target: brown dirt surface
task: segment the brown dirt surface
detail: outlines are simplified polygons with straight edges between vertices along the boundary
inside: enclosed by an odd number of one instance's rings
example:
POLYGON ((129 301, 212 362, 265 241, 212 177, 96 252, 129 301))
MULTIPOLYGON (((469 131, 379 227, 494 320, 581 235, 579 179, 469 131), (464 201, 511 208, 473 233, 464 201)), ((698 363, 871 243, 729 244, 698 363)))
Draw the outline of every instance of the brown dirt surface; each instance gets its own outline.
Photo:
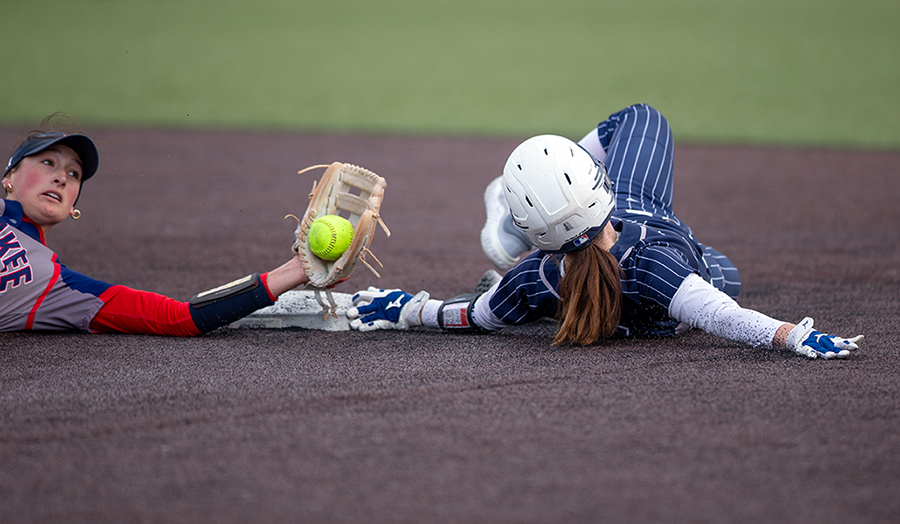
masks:
MULTIPOLYGON (((491 335, 457 335, 428 330, 366 334, 289 330, 219 330, 197 339, 70 333, 0 333, 0 522, 723 522, 900 522, 900 399, 898 343, 900 305, 900 152, 691 145, 676 146, 675 210, 701 240, 731 257, 743 275, 742 305, 791 322, 810 315, 823 332, 867 336, 861 349, 847 361, 810 361, 788 353, 748 348, 696 332, 675 339, 617 341, 595 348, 553 347, 550 321, 491 335)), ((296 175, 302 167, 339 160, 368 167, 389 180, 382 215, 394 235, 377 234, 372 248, 385 267, 379 280, 362 267, 335 291, 350 292, 372 285, 427 291, 441 299, 469 290, 490 265, 480 250, 484 186, 497 174, 518 139, 102 129, 89 130, 101 150, 101 170, 85 187, 79 206, 85 216, 51 230, 47 241, 67 266, 96 278, 188 300, 194 293, 287 261, 295 222, 283 216, 304 211, 314 175, 296 175)), ((26 130, 0 127, 0 143, 11 145, 26 130)))

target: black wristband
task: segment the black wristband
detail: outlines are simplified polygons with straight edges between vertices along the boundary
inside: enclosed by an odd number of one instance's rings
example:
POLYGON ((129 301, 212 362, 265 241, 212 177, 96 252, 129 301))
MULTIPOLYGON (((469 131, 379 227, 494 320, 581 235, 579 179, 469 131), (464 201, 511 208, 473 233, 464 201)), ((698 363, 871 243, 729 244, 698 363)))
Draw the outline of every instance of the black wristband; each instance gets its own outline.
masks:
POLYGON ((199 294, 192 298, 189 304, 190 311, 193 322, 201 333, 206 333, 215 329, 229 324, 246 316, 263 307, 269 306, 274 303, 261 279, 259 274, 253 274, 220 287, 199 294))

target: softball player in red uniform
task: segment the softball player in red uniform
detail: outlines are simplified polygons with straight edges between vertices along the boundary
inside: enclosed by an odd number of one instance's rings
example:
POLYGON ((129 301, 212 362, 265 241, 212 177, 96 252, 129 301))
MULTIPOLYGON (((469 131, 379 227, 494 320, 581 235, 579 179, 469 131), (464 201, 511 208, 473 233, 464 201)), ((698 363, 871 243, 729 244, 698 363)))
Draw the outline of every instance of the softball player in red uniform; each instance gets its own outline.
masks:
POLYGON ((430 300, 427 291, 414 296, 401 290, 368 289, 353 296, 356 306, 347 312, 357 330, 402 329, 422 325, 445 329, 494 330, 551 316, 561 320, 555 343, 593 344, 610 336, 667 337, 698 327, 716 336, 758 347, 788 349, 811 358, 844 358, 857 348, 862 336, 846 339, 813 331, 813 319, 806 318, 795 326, 742 307, 735 301, 741 288, 738 271, 724 255, 694 239, 693 232, 674 215, 672 204, 673 172, 673 141, 668 121, 654 108, 639 103, 614 114, 576 143, 560 136, 544 135, 526 140, 510 154, 501 176, 490 184, 485 193, 487 220, 481 235, 483 251, 496 266, 509 272, 482 294, 467 294, 445 301, 430 300))
POLYGON ((7 197, 0 201, 0 331, 51 330, 75 330, 182 336, 195 336, 228 324, 262 307, 271 305, 280 294, 309 281, 297 256, 268 273, 255 274, 198 295, 188 302, 181 302, 155 293, 137 290, 96 280, 69 269, 57 260, 57 256, 45 243, 45 233, 70 216, 76 219, 81 215, 75 206, 83 184, 94 175, 98 167, 98 155, 94 143, 85 135, 51 131, 32 133, 14 150, 1 181, 7 197))

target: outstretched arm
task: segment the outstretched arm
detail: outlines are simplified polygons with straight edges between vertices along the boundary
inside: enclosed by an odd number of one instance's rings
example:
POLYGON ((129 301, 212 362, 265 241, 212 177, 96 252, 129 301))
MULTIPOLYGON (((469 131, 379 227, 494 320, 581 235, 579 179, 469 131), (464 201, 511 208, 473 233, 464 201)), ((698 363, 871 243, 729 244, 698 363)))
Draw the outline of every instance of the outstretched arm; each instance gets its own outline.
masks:
POLYGON ((369 331, 385 329, 407 330, 412 327, 421 326, 451 330, 492 330, 499 329, 498 321, 488 318, 490 308, 484 307, 491 295, 496 289, 502 277, 495 270, 489 270, 483 274, 473 291, 444 301, 430 299, 429 293, 421 290, 416 296, 399 289, 380 289, 372 287, 354 294, 352 298, 354 306, 347 311, 347 317, 351 319, 351 328, 360 331, 369 331))
POLYGON ((675 319, 723 338, 757 347, 787 349, 811 358, 844 358, 857 348, 863 336, 846 339, 825 334, 812 329, 813 319, 807 318, 797 325, 777 320, 750 309, 742 308, 732 299, 696 275, 690 275, 680 286, 670 305, 669 314, 675 319))
POLYGON ((303 268, 301 260, 298 256, 293 256, 290 260, 267 274, 267 286, 271 294, 276 298, 285 292, 295 288, 308 282, 309 280, 303 268))
POLYGON ((151 292, 136 290, 122 286, 113 286, 99 298, 105 303, 92 320, 90 329, 97 332, 110 332, 175 336, 196 336, 235 321, 258 309, 272 304, 279 295, 308 281, 298 257, 294 256, 291 260, 270 272, 259 275, 252 275, 198 295, 189 302, 182 302, 151 292))
POLYGON ((380 289, 371 287, 352 296, 354 306, 347 311, 347 317, 351 319, 351 328, 360 331, 369 331, 390 329, 406 330, 412 327, 423 326, 448 330, 475 330, 480 328, 474 320, 474 308, 478 296, 474 293, 461 295, 445 301, 429 300, 429 292, 421 291, 415 295, 396 289, 380 289))

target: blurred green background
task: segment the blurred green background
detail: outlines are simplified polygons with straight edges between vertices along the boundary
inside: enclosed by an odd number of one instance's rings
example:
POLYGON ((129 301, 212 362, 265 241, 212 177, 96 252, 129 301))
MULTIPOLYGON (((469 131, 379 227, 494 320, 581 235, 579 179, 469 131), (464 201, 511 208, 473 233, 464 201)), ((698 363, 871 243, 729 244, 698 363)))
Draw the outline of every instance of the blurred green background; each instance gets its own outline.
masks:
POLYGON ((0 124, 33 125, 52 112, 62 111, 86 125, 108 125, 486 135, 501 136, 553 132, 577 138, 609 114, 635 101, 653 104, 668 117, 679 141, 778 144, 886 149, 900 148, 900 3, 896 0, 635 0, 624 2, 589 0, 386 0, 376 1, 218 0, 1 0, 3 29, 0 33, 0 124))

